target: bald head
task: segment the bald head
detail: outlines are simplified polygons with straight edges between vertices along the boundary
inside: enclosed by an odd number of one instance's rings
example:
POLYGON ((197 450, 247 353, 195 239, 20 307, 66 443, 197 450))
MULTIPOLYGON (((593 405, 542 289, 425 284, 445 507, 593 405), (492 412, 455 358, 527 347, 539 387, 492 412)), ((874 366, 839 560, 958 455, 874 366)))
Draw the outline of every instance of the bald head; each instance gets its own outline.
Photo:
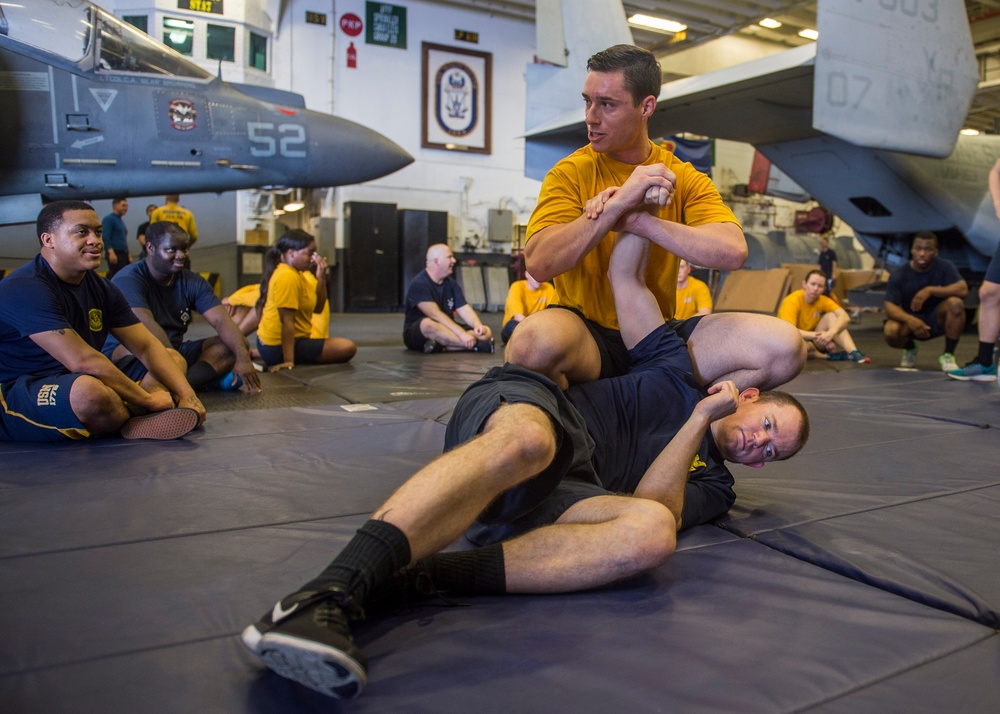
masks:
POLYGON ((428 274, 435 282, 440 283, 452 272, 455 260, 449 247, 445 244, 434 244, 429 247, 426 256, 426 270, 428 274))

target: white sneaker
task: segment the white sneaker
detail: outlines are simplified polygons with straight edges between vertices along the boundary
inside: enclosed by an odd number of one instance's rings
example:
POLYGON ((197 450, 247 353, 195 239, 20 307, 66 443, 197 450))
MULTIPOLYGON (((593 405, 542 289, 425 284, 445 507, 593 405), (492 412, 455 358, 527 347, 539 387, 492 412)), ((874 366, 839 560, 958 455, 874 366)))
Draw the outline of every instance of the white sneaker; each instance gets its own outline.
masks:
POLYGON ((917 355, 917 348, 904 350, 900 365, 901 368, 911 369, 916 367, 917 355))
POLYGON ((959 370, 960 369, 955 360, 953 354, 946 352, 940 356, 939 361, 941 370, 946 373, 959 370))

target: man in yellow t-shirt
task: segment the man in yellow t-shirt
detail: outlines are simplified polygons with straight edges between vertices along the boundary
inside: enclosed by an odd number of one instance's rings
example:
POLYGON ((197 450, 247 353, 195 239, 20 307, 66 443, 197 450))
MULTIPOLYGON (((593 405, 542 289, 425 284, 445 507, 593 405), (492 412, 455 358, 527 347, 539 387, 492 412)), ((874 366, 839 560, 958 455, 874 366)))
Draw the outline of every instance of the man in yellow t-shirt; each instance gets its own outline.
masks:
MULTIPOLYGON (((607 273, 617 230, 647 238, 652 243, 644 276, 666 319, 674 318, 678 259, 730 271, 741 268, 749 252, 739 222, 721 199, 710 178, 648 139, 647 125, 655 109, 660 89, 660 67, 652 53, 630 45, 618 45, 591 56, 583 89, 589 144, 556 164, 544 180, 537 205, 529 221, 525 254, 527 269, 539 280, 553 279, 563 309, 547 309, 527 318, 511 337, 505 359, 548 376, 560 386, 628 372, 631 361, 620 335, 607 273)), ((740 387, 774 388, 795 376, 805 363, 805 350, 797 331, 772 316, 728 313, 698 317, 676 325, 692 356, 695 377, 704 385, 731 378, 740 387)))
POLYGON ((685 320, 694 316, 711 314, 713 306, 711 295, 707 284, 700 280, 690 276, 692 268, 688 262, 683 259, 679 261, 676 296, 676 310, 673 318, 680 320, 685 320))
POLYGON ((155 209, 150 218, 150 223, 160 221, 169 221, 177 224, 190 236, 190 247, 194 246, 198 238, 197 227, 192 213, 187 209, 179 205, 179 194, 166 194, 165 199, 165 205, 155 209))
POLYGON ((809 272, 802 283, 802 289, 794 291, 784 298, 778 309, 778 318, 796 326, 805 342, 810 346, 809 358, 822 358, 838 361, 871 362, 857 348, 847 329, 851 318, 840 305, 823 294, 826 287, 826 278, 822 271, 817 269, 809 272))
POLYGON ((501 335, 504 345, 508 342, 516 326, 527 317, 557 302, 557 294, 552 283, 536 281, 529 273, 525 272, 525 279, 516 281, 510 285, 505 305, 505 310, 501 335))

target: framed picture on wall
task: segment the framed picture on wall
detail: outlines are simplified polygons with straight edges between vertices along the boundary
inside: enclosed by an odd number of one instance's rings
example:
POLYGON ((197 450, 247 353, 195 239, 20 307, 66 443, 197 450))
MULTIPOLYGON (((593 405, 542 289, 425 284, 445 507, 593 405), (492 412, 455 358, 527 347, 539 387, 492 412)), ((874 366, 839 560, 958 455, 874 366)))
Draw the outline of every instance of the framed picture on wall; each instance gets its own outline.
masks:
POLYGON ((427 148, 487 154, 491 154, 491 54, 424 42, 422 46, 422 147, 427 148))

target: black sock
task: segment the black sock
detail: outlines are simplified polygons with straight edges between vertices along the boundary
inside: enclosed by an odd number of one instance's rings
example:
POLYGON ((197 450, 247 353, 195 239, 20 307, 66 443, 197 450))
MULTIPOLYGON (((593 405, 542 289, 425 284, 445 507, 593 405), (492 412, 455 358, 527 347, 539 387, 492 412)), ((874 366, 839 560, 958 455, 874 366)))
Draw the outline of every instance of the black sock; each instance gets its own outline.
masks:
POLYGON ((465 594, 498 595, 506 593, 505 569, 502 544, 496 544, 469 550, 440 553, 420 561, 428 568, 435 586, 440 590, 465 594))
POLYGON ((993 364, 994 342, 985 342, 979 341, 979 347, 976 361, 983 366, 990 366, 993 364))
POLYGON ((388 580, 395 572, 409 564, 411 557, 408 539, 402 531, 390 523, 379 520, 369 520, 358 530, 353 538, 328 567, 317 577, 302 587, 300 591, 315 591, 336 587, 349 595, 356 605, 362 606, 374 586, 388 580))
POLYGON ((946 337, 945 346, 945 353, 955 354, 954 353, 957 346, 958 339, 954 339, 946 337))
POLYGON ((908 339, 906 343, 903 348, 905 350, 912 350, 916 348, 916 344, 915 343, 912 339, 908 339))
POLYGON ((186 374, 186 378, 188 382, 195 391, 201 391, 214 380, 218 379, 215 369, 205 361, 199 360, 189 368, 186 374))

